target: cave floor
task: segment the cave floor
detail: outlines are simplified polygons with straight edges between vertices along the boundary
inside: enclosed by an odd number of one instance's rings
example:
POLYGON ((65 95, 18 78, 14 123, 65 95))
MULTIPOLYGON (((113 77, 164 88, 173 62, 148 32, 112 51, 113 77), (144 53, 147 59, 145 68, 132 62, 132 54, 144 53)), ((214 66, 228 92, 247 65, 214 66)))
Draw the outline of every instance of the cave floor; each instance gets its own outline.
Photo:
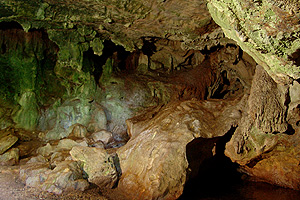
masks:
MULTIPOLYGON (((19 178, 19 166, 0 166, 0 200, 35 200, 39 199, 48 200, 58 200, 56 199, 65 200, 87 200, 85 199, 94 200, 107 200, 107 198, 103 197, 98 187, 92 187, 85 191, 84 192, 76 191, 62 193, 61 195, 56 195, 52 193, 45 192, 35 188, 28 187, 23 184, 19 178)), ((287 199, 291 200, 300 198, 300 192, 295 190, 287 189, 259 182, 245 182, 240 185, 234 186, 231 191, 223 193, 216 192, 217 188, 211 190, 215 190, 204 194, 198 194, 198 192, 194 192, 189 195, 181 197, 180 199, 209 200, 218 200, 216 199, 229 200, 241 199, 252 200, 278 200, 287 199)))
POLYGON ((77 191, 67 192, 60 195, 56 195, 52 193, 45 192, 35 188, 28 187, 23 184, 19 178, 19 166, 7 167, 9 166, 0 166, 0 200, 35 200, 39 199, 48 200, 58 200, 56 199, 65 200, 78 200, 82 199, 97 200, 107 200, 106 198, 100 195, 100 191, 97 187, 93 187, 83 192, 77 191))

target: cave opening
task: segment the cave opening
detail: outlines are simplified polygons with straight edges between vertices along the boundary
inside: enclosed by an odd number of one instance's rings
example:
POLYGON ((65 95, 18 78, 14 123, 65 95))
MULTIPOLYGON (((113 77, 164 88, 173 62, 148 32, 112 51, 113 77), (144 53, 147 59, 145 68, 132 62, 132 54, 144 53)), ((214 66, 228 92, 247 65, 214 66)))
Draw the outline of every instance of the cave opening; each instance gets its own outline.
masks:
POLYGON ((224 136, 210 139, 203 138, 199 138, 195 139, 187 145, 187 159, 189 163, 189 169, 190 173, 189 178, 185 186, 184 191, 182 195, 179 199, 202 199, 211 198, 216 199, 220 198, 229 199, 234 196, 237 200, 238 199, 243 197, 239 194, 238 194, 235 188, 238 185, 242 183, 242 176, 243 174, 239 172, 238 168, 238 164, 234 163, 224 154, 225 150, 226 143, 229 142, 237 127, 232 127, 224 136))

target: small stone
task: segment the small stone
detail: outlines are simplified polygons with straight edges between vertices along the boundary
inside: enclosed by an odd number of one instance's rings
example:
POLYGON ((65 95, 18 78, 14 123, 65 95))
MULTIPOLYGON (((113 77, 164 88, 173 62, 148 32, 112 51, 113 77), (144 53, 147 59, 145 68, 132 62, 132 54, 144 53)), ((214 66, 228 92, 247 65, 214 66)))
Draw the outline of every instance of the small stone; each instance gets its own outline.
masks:
POLYGON ((92 138, 94 142, 102 141, 105 144, 107 144, 112 140, 113 136, 111 132, 105 130, 101 130, 101 131, 93 133, 91 136, 91 138, 92 138))
POLYGON ((47 161, 47 159, 41 155, 37 155, 39 156, 32 157, 27 163, 27 164, 32 163, 46 163, 47 161))
POLYGON ((62 152, 54 152, 51 156, 50 160, 51 164, 53 163, 55 164, 59 162, 64 161, 69 155, 69 151, 64 151, 62 152))
POLYGON ((48 156, 54 152, 55 148, 56 147, 51 146, 50 143, 47 143, 46 145, 37 149, 37 153, 43 156, 48 156))
POLYGON ((70 150, 75 146, 88 146, 87 142, 85 141, 83 141, 77 142, 71 139, 63 139, 61 140, 60 140, 56 148, 56 151, 65 150, 70 150))
POLYGON ((17 142, 18 138, 15 136, 12 135, 8 135, 0 139, 0 155, 2 154, 10 148, 17 142))
POLYGON ((86 137, 88 132, 86 127, 80 124, 77 123, 73 125, 69 128, 71 130, 71 134, 68 136, 72 136, 80 138, 84 138, 86 137))

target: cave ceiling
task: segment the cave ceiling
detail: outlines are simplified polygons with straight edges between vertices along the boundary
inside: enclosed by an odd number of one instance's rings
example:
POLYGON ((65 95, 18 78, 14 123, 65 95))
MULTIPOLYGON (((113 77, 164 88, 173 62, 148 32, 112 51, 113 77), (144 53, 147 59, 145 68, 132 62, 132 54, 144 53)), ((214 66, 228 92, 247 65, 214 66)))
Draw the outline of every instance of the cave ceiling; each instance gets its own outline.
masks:
POLYGON ((142 45, 142 38, 152 37, 167 38, 173 40, 180 40, 186 42, 190 42, 196 39, 200 39, 200 35, 214 31, 218 26, 213 22, 206 5, 206 1, 200 1, 196 0, 188 1, 166 1, 160 0, 156 1, 141 1, 135 0, 131 1, 127 0, 120 1, 114 0, 92 1, 88 0, 80 1, 76 0, 60 1, 47 0, 43 1, 34 1, 17 0, 13 1, 5 1, 1 3, 3 8, 0 14, 0 20, 15 20, 22 24, 23 28, 26 30, 33 28, 58 29, 75 29, 82 25, 91 28, 105 38, 111 39, 114 43, 122 45, 128 50, 132 50, 142 45))
POLYGON ((188 1, 172 0, 152 0, 148 1, 132 0, 81 0, 69 0, 65 1, 59 0, 28 1, 24 0, 5 0, 1 2, 0 21, 16 21, 20 23, 25 31, 35 28, 53 29, 61 31, 75 29, 84 34, 98 35, 103 39, 110 39, 116 44, 123 46, 126 50, 131 51, 142 48, 143 41, 148 38, 162 38, 180 41, 182 48, 203 50, 206 46, 218 45, 223 39, 223 31, 227 38, 233 39, 240 47, 255 59, 257 63, 264 67, 276 82, 288 83, 291 79, 300 79, 299 64, 300 31, 299 18, 299 2, 295 0, 286 1, 282 0, 271 1, 267 0, 256 1, 216 0, 192 0, 188 1))

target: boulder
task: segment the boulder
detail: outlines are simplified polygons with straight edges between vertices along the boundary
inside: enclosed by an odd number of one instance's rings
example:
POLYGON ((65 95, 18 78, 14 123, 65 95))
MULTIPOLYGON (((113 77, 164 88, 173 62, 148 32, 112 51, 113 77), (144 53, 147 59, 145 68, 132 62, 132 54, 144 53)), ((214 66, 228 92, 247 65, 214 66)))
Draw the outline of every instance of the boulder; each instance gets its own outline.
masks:
MULTIPOLYGON (((117 150, 120 161, 120 165, 122 173, 117 190, 123 194, 125 199, 177 199, 182 194, 186 181, 188 177, 187 172, 189 168, 189 164, 187 160, 186 147, 190 142, 199 137, 206 139, 223 136, 238 122, 241 116, 238 101, 203 101, 190 100, 182 102, 180 101, 170 103, 163 107, 157 113, 157 109, 145 116, 144 114, 133 118, 128 121, 131 138, 127 144, 117 150)), ((212 145, 209 155, 202 155, 205 157, 213 156, 212 152, 213 147, 212 145)))
POLYGON ((56 151, 65 150, 70 150, 75 146, 88 146, 87 142, 83 140, 73 141, 75 140, 69 139, 63 139, 61 140, 60 140, 56 147, 56 151))
POLYGON ((117 168, 115 165, 115 156, 113 155, 108 154, 105 149, 90 147, 74 146, 70 152, 71 156, 72 156, 73 160, 81 162, 83 166, 83 170, 85 171, 88 176, 88 181, 97 185, 102 188, 113 188, 116 184, 118 180, 119 172, 118 173, 117 168))
POLYGON ((0 165, 10 165, 10 166, 18 164, 19 160, 19 149, 17 148, 13 148, 9 150, 5 153, 1 155, 0 156, 0 165))
POLYGON ((92 109, 91 115, 91 119, 88 125, 88 126, 87 130, 91 132, 95 132, 100 130, 108 128, 107 127, 107 119, 106 114, 104 110, 100 105, 96 103, 92 103, 91 111, 92 109))
POLYGON ((49 168, 49 163, 40 162, 34 163, 29 163, 25 165, 20 167, 20 176, 23 181, 26 185, 26 186, 38 188, 44 191, 51 192, 56 194, 60 194, 66 191, 78 190, 83 191, 89 187, 89 183, 83 179, 82 172, 77 162, 71 161, 63 161, 58 164, 53 170, 49 168))
POLYGON ((296 190, 300 190, 300 145, 299 147, 300 139, 300 132, 296 132, 292 137, 287 135, 283 136, 273 148, 270 152, 262 154, 258 157, 253 162, 248 165, 241 165, 242 170, 256 179, 262 181, 281 186, 282 187, 291 188, 296 190))
POLYGON ((1 138, 0 139, 0 155, 2 154, 14 145, 18 140, 18 138, 17 137, 10 134, 1 138))
POLYGON ((53 146, 49 143, 46 144, 46 145, 37 149, 37 153, 45 157, 45 156, 49 156, 51 154, 55 151, 55 147, 53 146))

